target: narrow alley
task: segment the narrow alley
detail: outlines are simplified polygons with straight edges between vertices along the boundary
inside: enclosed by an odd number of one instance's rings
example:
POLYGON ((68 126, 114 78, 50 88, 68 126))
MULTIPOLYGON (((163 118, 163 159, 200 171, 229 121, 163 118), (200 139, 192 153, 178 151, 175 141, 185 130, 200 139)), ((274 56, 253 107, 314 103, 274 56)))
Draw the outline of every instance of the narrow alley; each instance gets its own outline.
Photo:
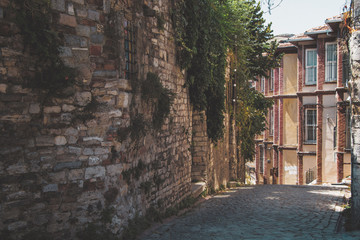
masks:
POLYGON ((337 226, 344 194, 344 188, 315 186, 260 185, 254 186, 240 187, 213 197, 200 204, 191 211, 184 215, 165 223, 159 227, 144 234, 140 239, 149 240, 204 239, 208 240, 245 239, 360 239, 360 232, 336 232, 337 226))

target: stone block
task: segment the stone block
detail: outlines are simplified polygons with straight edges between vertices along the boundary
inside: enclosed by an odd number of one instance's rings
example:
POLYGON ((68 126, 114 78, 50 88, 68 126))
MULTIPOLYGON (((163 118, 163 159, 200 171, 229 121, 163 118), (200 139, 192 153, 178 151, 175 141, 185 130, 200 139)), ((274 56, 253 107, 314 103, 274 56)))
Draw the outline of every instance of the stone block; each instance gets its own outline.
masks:
POLYGON ((55 145, 59 146, 66 145, 67 141, 65 137, 63 136, 56 136, 55 139, 55 145))
POLYGON ((99 165, 101 163, 101 159, 99 157, 95 156, 91 156, 90 155, 89 160, 88 162, 89 166, 99 165))
POLYGON ((102 47, 100 46, 91 45, 90 48, 90 55, 97 56, 101 56, 102 52, 102 47))
POLYGON ((110 78, 116 78, 117 76, 117 72, 115 71, 108 71, 98 70, 93 72, 93 77, 97 77, 110 78))
POLYGON ((23 229, 27 227, 27 222, 23 221, 18 221, 16 222, 10 223, 8 226, 8 230, 10 231, 14 231, 19 229, 23 229))
POLYGON ((75 110, 77 108, 75 106, 71 105, 64 104, 63 106, 62 104, 62 111, 67 112, 71 112, 75 110))
POLYGON ((39 136, 35 138, 35 144, 37 147, 54 146, 55 144, 54 137, 48 136, 39 136))
POLYGON ((87 16, 87 11, 85 9, 81 9, 77 8, 75 11, 76 11, 76 15, 79 17, 86 18, 87 16))
POLYGON ((44 107, 44 113, 60 113, 61 111, 61 107, 59 106, 52 106, 50 107, 44 107))
POLYGON ((131 91, 132 89, 131 85, 129 80, 124 79, 120 79, 118 82, 118 88, 125 91, 131 91))
POLYGON ((78 140, 78 137, 74 136, 69 136, 67 140, 69 144, 76 144, 78 140))
POLYGON ((96 166, 98 167, 92 167, 86 168, 85 173, 85 179, 88 180, 86 179, 97 178, 104 178, 105 176, 105 168, 101 166, 96 166))
POLYGON ((75 95, 75 103, 80 106, 85 106, 91 102, 92 97, 91 92, 77 92, 75 95))
POLYGON ((82 162, 80 161, 75 161, 71 162, 63 162, 57 163, 54 167, 54 171, 60 171, 64 169, 73 169, 80 168, 82 164, 82 162))
POLYGON ((131 95, 128 93, 124 92, 120 92, 118 96, 116 98, 116 106, 122 108, 128 108, 130 105, 130 101, 131 95))
POLYGON ((60 117, 62 123, 71 123, 73 116, 71 113, 62 113, 60 117))
POLYGON ((94 33, 96 34, 91 34, 90 39, 91 43, 98 44, 102 44, 104 40, 104 35, 100 33, 94 33))
POLYGON ((52 182, 62 183, 66 182, 66 176, 64 171, 60 171, 62 172, 52 173, 49 174, 51 181, 52 179, 52 182))
POLYGON ((65 14, 61 14, 60 13, 59 24, 68 26, 72 27, 76 27, 77 25, 76 19, 75 16, 73 16, 65 14))
POLYGON ((38 103, 32 103, 31 105, 30 103, 29 112, 31 114, 36 114, 40 113, 41 109, 40 108, 40 104, 38 103))
POLYGON ((114 110, 116 111, 110 111, 108 114, 108 118, 118 118, 122 117, 122 111, 118 110, 114 110))
POLYGON ((68 14, 74 16, 75 14, 74 9, 74 5, 72 3, 68 3, 68 9, 67 10, 68 14))
POLYGON ((42 191, 45 192, 57 192, 59 190, 58 185, 59 184, 49 184, 45 186, 44 186, 42 191))
POLYGON ((71 127, 65 130, 65 135, 68 136, 77 136, 79 133, 80 132, 76 129, 71 127))
POLYGON ((7 86, 8 88, 7 84, 0 84, 0 93, 4 93, 5 94, 7 90, 7 86))
POLYGON ((94 154, 94 151, 90 148, 85 148, 83 152, 84 155, 89 156, 94 154))
POLYGON ((84 5, 84 0, 71 0, 72 2, 77 3, 83 5, 84 5))
POLYGON ((51 0, 51 8, 58 11, 63 12, 65 12, 65 0, 51 0))
POLYGON ((88 18, 95 21, 99 21, 100 19, 100 13, 97 11, 96 11, 89 9, 88 12, 88 18))
POLYGON ((76 63, 88 63, 89 61, 89 52, 88 48, 72 48, 73 54, 74 59, 76 63))
POLYGON ((85 25, 78 25, 76 28, 77 35, 86 37, 90 37, 90 27, 85 25))
POLYGON ((82 169, 73 169, 75 170, 70 170, 69 173, 68 178, 70 181, 83 179, 84 175, 84 170, 82 169))
POLYGON ((109 176, 113 176, 120 175, 122 172, 123 168, 122 164, 118 164, 114 165, 110 165, 106 166, 107 175, 109 176))
POLYGON ((64 38, 66 46, 75 47, 87 47, 87 39, 83 37, 78 36, 74 35, 66 34, 65 33, 64 38))
POLYGON ((72 53, 71 48, 67 47, 63 47, 63 46, 59 48, 60 54, 59 53, 60 57, 72 57, 72 53))
POLYGON ((94 154, 97 155, 108 154, 110 152, 108 148, 96 148, 94 154))
POLYGON ((3 19, 4 18, 3 9, 4 8, 0 8, 0 18, 3 19))
POLYGON ((82 148, 77 147, 69 146, 68 151, 69 149, 69 153, 72 153, 77 155, 81 155, 82 151, 82 148))
POLYGON ((91 141, 97 141, 102 142, 103 140, 103 138, 97 137, 84 137, 83 140, 84 142, 91 141))

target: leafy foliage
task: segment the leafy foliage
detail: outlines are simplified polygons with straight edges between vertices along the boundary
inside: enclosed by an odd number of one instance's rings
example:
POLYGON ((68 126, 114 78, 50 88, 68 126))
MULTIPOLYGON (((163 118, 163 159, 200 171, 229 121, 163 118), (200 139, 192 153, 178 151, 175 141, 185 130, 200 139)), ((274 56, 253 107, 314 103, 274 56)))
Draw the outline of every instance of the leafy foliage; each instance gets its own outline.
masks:
POLYGON ((231 61, 238 72, 236 82, 237 86, 245 85, 249 79, 253 79, 259 75, 266 76, 268 70, 276 65, 279 59, 275 54, 277 43, 268 41, 272 38, 272 32, 269 25, 265 25, 260 6, 255 0, 184 0, 175 2, 176 10, 173 20, 175 26, 178 51, 178 60, 181 67, 187 70, 187 86, 189 87, 190 99, 196 110, 205 110, 207 117, 207 127, 208 135, 214 143, 223 136, 223 124, 225 105, 225 71, 228 53, 234 57, 231 61))
POLYGON ((65 65, 59 55, 60 53, 61 39, 55 31, 53 31, 51 27, 52 13, 50 9, 50 0, 13 0, 17 9, 13 10, 16 12, 16 16, 15 20, 20 29, 24 39, 25 50, 28 50, 31 55, 36 57, 34 62, 35 64, 35 73, 29 84, 30 86, 38 88, 46 89, 53 91, 69 86, 74 80, 76 73, 74 69, 65 65))
POLYGON ((238 144, 240 145, 241 157, 246 161, 253 161, 253 155, 255 152, 255 136, 265 130, 266 124, 266 117, 268 110, 273 104, 271 100, 265 98, 264 95, 258 92, 253 88, 248 85, 246 85, 239 89, 240 91, 238 95, 239 97, 236 119, 237 126, 239 126, 238 137, 238 144))
POLYGON ((149 72, 146 79, 142 85, 142 99, 146 101, 150 100, 154 102, 155 106, 155 110, 153 114, 153 125, 155 129, 159 129, 162 125, 169 114, 170 113, 170 109, 174 99, 174 93, 169 90, 162 85, 158 76, 154 73, 149 72))

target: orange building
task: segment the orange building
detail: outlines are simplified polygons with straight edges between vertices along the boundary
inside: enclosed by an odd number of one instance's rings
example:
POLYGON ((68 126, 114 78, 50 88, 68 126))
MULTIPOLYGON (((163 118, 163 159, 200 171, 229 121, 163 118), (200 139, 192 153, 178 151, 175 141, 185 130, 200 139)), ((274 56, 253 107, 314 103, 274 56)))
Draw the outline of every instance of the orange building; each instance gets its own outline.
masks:
POLYGON ((303 35, 293 36, 281 36, 278 52, 283 54, 280 67, 271 70, 268 78, 262 77, 254 84, 257 90, 263 92, 266 97, 273 99, 274 103, 273 107, 269 110, 267 130, 256 138, 256 149, 255 160, 252 166, 255 172, 256 183, 273 184, 294 184, 301 185, 305 184, 340 183, 344 177, 349 176, 351 172, 350 163, 350 115, 348 97, 346 86, 348 78, 348 58, 347 49, 341 35, 342 20, 339 16, 325 20, 326 25, 308 30, 303 35))

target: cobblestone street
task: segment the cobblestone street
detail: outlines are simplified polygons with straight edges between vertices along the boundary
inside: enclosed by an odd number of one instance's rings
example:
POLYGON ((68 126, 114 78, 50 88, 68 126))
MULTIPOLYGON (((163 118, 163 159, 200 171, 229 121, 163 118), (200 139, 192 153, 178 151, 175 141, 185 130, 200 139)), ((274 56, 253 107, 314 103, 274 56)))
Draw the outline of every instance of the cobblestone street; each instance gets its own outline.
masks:
POLYGON ((140 239, 145 240, 175 240, 200 239, 209 240, 258 239, 360 239, 360 232, 347 233, 343 232, 337 233, 336 229, 340 210, 343 203, 344 189, 332 187, 305 186, 264 185, 262 186, 255 186, 241 187, 213 197, 198 205, 193 210, 182 216, 169 221, 159 227, 145 233, 140 239))

